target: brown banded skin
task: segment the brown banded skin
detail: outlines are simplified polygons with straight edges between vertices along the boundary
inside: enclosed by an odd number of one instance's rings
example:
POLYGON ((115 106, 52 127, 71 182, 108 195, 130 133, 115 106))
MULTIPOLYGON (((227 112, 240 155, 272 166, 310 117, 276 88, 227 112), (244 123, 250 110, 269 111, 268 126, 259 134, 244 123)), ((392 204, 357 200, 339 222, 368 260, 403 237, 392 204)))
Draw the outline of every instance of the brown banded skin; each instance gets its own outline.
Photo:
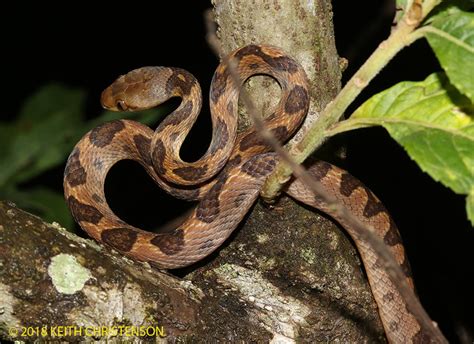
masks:
MULTIPOLYGON (((306 115, 309 105, 308 81, 301 66, 277 47, 259 45, 250 45, 232 52, 241 80, 239 86, 233 83, 226 64, 219 65, 213 78, 210 93, 210 104, 213 127, 213 136, 207 152, 196 162, 183 162, 179 156, 180 147, 199 113, 202 104, 200 86, 192 75, 180 68, 150 67, 140 68, 120 77, 102 93, 101 100, 104 108, 120 111, 129 111, 155 107, 172 97, 182 97, 181 105, 163 121, 155 131, 139 123, 127 119, 106 123, 88 132, 77 144, 68 160, 64 176, 65 197, 75 219, 85 231, 95 239, 135 259, 149 262, 153 265, 168 269, 190 265, 211 253, 223 243, 237 226, 257 198, 265 179, 273 171, 277 158, 261 140, 252 128, 237 135, 237 112, 239 91, 244 81, 255 74, 266 74, 274 77, 281 86, 282 96, 275 112, 266 120, 266 124, 275 136, 283 143, 294 133, 306 115), (135 160, 140 163, 156 183, 167 192, 178 198, 200 201, 192 213, 178 228, 157 234, 144 231, 129 225, 116 216, 108 206, 104 192, 104 184, 107 173, 116 162, 125 159, 135 160)), ((371 247, 357 238, 350 226, 296 179, 287 186, 287 195, 325 212, 337 219, 353 238, 361 255, 388 339, 391 343, 422 343, 428 339, 383 269, 371 247)), ((364 223, 372 227, 377 235, 384 240, 406 274, 408 284, 413 287, 409 266, 397 228, 384 206, 368 188, 349 174, 326 162, 318 161, 310 167, 309 172, 350 211, 364 223)))

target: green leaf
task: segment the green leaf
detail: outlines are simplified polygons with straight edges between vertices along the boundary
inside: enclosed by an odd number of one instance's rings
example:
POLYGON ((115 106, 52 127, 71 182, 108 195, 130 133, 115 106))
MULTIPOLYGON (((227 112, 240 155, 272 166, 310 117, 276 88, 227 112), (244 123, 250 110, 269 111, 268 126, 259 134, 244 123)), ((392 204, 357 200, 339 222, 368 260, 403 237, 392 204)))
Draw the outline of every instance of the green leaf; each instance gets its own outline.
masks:
MULTIPOLYGON (((458 92, 448 81, 444 74, 432 74, 423 82, 402 82, 374 96, 355 111, 349 120, 340 122, 338 132, 359 127, 374 125, 381 125, 385 127, 393 138, 404 147, 412 159, 416 161, 423 171, 427 172, 432 178, 440 182, 457 193, 468 195, 473 193, 474 187, 474 121, 471 115, 473 109, 470 101, 458 92)), ((472 211, 472 197, 470 195, 468 209, 471 222, 474 226, 474 219, 472 211)))
POLYGON ((45 116, 48 117, 55 112, 66 110, 70 110, 70 119, 77 123, 78 119, 82 119, 81 107, 85 97, 84 91, 78 89, 74 89, 61 84, 52 83, 44 86, 26 100, 21 109, 18 118, 24 125, 43 120, 45 116))
POLYGON ((5 155, 8 151, 10 148, 10 144, 16 134, 16 128, 14 124, 10 123, 8 123, 0 122, 0 156, 5 156, 5 155))
POLYGON ((474 103, 474 13, 469 13, 456 10, 444 12, 434 18, 430 25, 423 28, 428 41, 435 53, 443 68, 446 72, 452 84, 458 88, 460 92, 468 96, 474 103))
POLYGON ((81 108, 85 94, 81 91, 69 89, 59 85, 47 85, 41 89, 27 100, 20 113, 18 121, 14 123, 15 135, 9 137, 9 141, 2 160, 0 162, 0 187, 4 186, 6 182, 16 184, 32 178, 49 169, 62 163, 74 144, 74 134, 80 126, 82 115, 81 108))
POLYGON ((434 19, 438 19, 442 16, 447 16, 459 12, 464 11, 466 12, 472 10, 474 7, 474 0, 451 0, 447 1, 443 1, 433 9, 430 13, 428 17, 425 21, 425 23, 431 23, 434 19))

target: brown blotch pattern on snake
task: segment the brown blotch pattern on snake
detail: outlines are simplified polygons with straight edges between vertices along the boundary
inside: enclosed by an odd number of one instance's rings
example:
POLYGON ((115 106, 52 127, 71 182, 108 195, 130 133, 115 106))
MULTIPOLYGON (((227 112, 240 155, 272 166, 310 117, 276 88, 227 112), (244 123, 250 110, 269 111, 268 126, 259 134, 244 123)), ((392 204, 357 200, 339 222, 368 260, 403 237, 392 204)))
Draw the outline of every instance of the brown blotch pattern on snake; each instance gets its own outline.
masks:
POLYGON ((196 83, 196 81, 192 75, 188 72, 182 69, 176 69, 171 75, 167 81, 166 86, 166 90, 169 94, 173 94, 175 89, 179 89, 182 95, 188 95, 196 83))
MULTIPOLYGON (((327 175, 332 168, 332 165, 324 161, 318 160, 313 164, 313 168, 311 170, 311 176, 315 178, 317 181, 321 182, 327 175)), ((322 204, 326 203, 322 197, 318 194, 314 194, 314 201, 319 204, 324 203, 322 204)))
POLYGON ((154 245, 158 247, 164 254, 168 255, 172 255, 177 253, 184 249, 184 231, 178 228, 170 232, 157 234, 150 242, 154 245))
POLYGON ((133 140, 139 154, 141 158, 147 165, 151 165, 152 163, 151 159, 150 144, 150 139, 140 134, 133 136, 133 140))
POLYGON ((285 111, 291 115, 297 113, 297 112, 306 110, 309 104, 308 98, 308 94, 305 88, 297 84, 290 92, 287 100, 285 104, 285 111))
POLYGON ((248 45, 240 49, 235 53, 234 57, 239 60, 249 55, 256 55, 258 56, 263 53, 262 52, 260 47, 256 45, 248 45))
POLYGON ((223 69, 217 69, 215 73, 211 82, 210 99, 213 103, 217 103, 218 101, 225 92, 227 84, 227 80, 229 79, 229 72, 226 67, 221 68, 223 69))
POLYGON ((241 171, 255 178, 260 178, 265 176, 269 174, 274 168, 276 164, 276 160, 273 158, 269 159, 257 159, 257 162, 255 162, 255 159, 251 159, 244 163, 241 168, 241 171))
POLYGON ((210 154, 213 154, 227 146, 229 138, 228 127, 226 123, 220 118, 218 118, 217 121, 215 128, 215 132, 214 136, 217 140, 215 141, 218 143, 213 145, 210 150, 210 154))
POLYGON ((197 179, 201 177, 206 173, 208 169, 207 165, 202 165, 204 166, 198 167, 187 166, 173 169, 173 173, 180 177, 184 180, 188 181, 192 181, 197 179))
POLYGON ((320 181, 327 176, 327 175, 332 168, 332 165, 324 161, 319 160, 314 163, 314 167, 311 171, 311 175, 315 177, 318 181, 320 181))
POLYGON ((367 199, 368 197, 366 204, 364 208, 363 215, 368 218, 375 216, 382 212, 387 212, 386 208, 383 205, 375 196, 366 186, 362 186, 367 194, 367 199))
POLYGON ((153 165, 157 173, 163 175, 166 171, 163 165, 166 154, 166 150, 162 141, 160 139, 156 141, 152 154, 153 160, 152 158, 153 164, 153 165))
POLYGON ((233 168, 241 163, 242 159, 240 155, 237 155, 230 159, 226 165, 226 169, 228 170, 233 168))
POLYGON ((160 134, 164 129, 169 127, 170 125, 174 125, 174 126, 178 125, 189 116, 193 108, 193 100, 187 100, 184 104, 182 103, 172 114, 168 116, 163 120, 155 131, 155 135, 160 134))
POLYGON ((91 197, 92 197, 93 200, 97 203, 104 203, 104 199, 103 201, 102 197, 95 193, 93 193, 91 197))
POLYGON ((261 143, 261 141, 258 136, 255 132, 251 132, 242 138, 239 144, 239 148, 241 151, 245 151, 261 143))
POLYGON ((390 217, 389 216, 390 225, 388 230, 385 235, 383 239, 384 243, 388 245, 389 246, 394 246, 400 244, 402 244, 401 238, 398 232, 398 230, 392 218, 390 217))
POLYGON ((98 224, 103 217, 103 214, 99 212, 96 208, 90 205, 82 203, 73 196, 69 196, 68 201, 69 208, 70 208, 73 215, 77 222, 87 222, 95 224, 98 224))
POLYGON ((219 215, 220 211, 220 207, 219 196, 224 185, 227 181, 228 177, 227 173, 223 173, 218 179, 214 186, 211 188, 205 198, 201 200, 196 209, 196 217, 203 222, 210 223, 219 215))
POLYGON ((108 145, 113 139, 116 134, 125 128, 124 123, 120 120, 110 122, 106 123, 95 128, 91 131, 89 135, 89 139, 92 144, 97 147, 104 147, 108 145))
POLYGON ((180 189, 177 191, 173 189, 167 191, 171 196, 176 198, 179 199, 190 201, 194 201, 200 199, 201 194, 200 189, 194 189, 190 188, 192 189, 180 189))
POLYGON ((259 57, 266 63, 271 66, 275 70, 284 72, 295 73, 299 68, 297 64, 294 60, 289 57, 285 56, 271 56, 265 53, 259 46, 255 45, 249 45, 241 49, 235 54, 236 58, 240 59, 248 55, 254 55, 259 57))
POLYGON ((174 125, 178 125, 187 117, 188 117, 191 112, 193 108, 193 102, 192 100, 188 100, 183 104, 182 104, 173 112, 171 116, 167 117, 164 121, 163 125, 160 125, 160 127, 164 126, 174 125))
POLYGON ((344 172, 341 177, 340 186, 340 193, 346 197, 349 197, 355 189, 362 186, 362 183, 347 172, 344 172))
POLYGON ((223 170, 222 174, 228 173, 231 170, 235 167, 239 165, 242 161, 242 159, 240 155, 237 155, 232 158, 233 159, 228 160, 228 161, 223 170))
MULTIPOLYGON (((274 68, 281 71, 285 71, 290 73, 294 73, 298 71, 298 66, 296 62, 292 59, 286 56, 281 56, 279 57, 269 57, 269 60, 265 60, 266 62, 274 68)), ((269 55, 264 55, 267 56, 269 55)))
POLYGON ((133 246, 136 241, 138 236, 137 232, 129 228, 112 228, 104 230, 101 234, 101 240, 105 243, 117 250, 123 252, 127 252, 131 250, 133 246))
POLYGON ((69 157, 65 171, 65 176, 68 183, 71 187, 73 187, 84 184, 87 178, 87 174, 81 164, 79 159, 80 155, 80 150, 76 147, 69 157))
POLYGON ((277 140, 282 141, 286 140, 288 138, 289 134, 288 130, 286 126, 279 126, 271 130, 272 135, 277 139, 277 140))

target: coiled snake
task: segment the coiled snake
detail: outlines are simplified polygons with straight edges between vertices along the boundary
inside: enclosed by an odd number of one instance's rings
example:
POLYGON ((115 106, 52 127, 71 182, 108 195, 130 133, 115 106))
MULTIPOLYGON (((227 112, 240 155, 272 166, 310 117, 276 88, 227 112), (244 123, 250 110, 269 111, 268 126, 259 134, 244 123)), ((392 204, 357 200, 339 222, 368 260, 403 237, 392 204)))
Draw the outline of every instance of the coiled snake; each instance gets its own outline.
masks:
MULTIPOLYGON (((191 163, 180 160, 179 149, 201 109, 201 92, 199 84, 191 74, 179 68, 150 67, 140 68, 120 77, 102 93, 101 100, 104 107, 112 110, 129 111, 154 107, 173 97, 181 97, 182 101, 178 108, 163 120, 155 131, 139 123, 128 120, 113 121, 92 129, 77 144, 69 157, 64 176, 65 197, 75 219, 86 232, 95 239, 135 259, 151 262, 163 268, 170 269, 186 266, 203 258, 220 246, 237 226, 256 199, 265 179, 273 170, 277 158, 253 129, 237 134, 237 110, 240 85, 234 85, 226 64, 220 64, 215 72, 210 89, 210 105, 213 129, 212 141, 206 153, 197 161, 191 163), (104 181, 109 170, 117 161, 129 159, 139 162, 158 185, 171 195, 183 199, 200 201, 189 217, 176 229, 162 233, 152 233, 130 226, 115 215, 107 204, 104 192, 104 181)), ((274 113, 266 119, 266 125, 281 142, 285 141, 294 133, 306 115, 309 105, 308 82, 302 67, 278 48, 260 45, 250 45, 230 53, 236 63, 242 83, 254 74, 267 74, 276 79, 281 87, 281 99, 274 113)), ((421 342, 427 339, 419 324, 378 262, 377 257, 369 245, 358 240, 351 228, 302 184, 297 178, 285 190, 289 196, 327 213, 340 222, 354 239, 362 258, 387 336, 390 341, 400 343, 421 342)), ((406 275, 409 285, 413 287, 409 266, 397 228, 383 205, 369 189, 348 173, 326 162, 318 161, 309 168, 309 172, 346 207, 364 223, 370 225, 389 247, 406 275)))

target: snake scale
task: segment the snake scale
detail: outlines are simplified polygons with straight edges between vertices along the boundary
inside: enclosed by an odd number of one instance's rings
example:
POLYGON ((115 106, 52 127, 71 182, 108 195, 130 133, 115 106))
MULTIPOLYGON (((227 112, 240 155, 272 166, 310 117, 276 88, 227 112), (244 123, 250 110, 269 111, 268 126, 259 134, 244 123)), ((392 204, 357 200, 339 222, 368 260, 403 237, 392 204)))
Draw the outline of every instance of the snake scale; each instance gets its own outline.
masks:
MULTIPOLYGON (((182 101, 176 110, 166 117, 155 130, 132 120, 118 120, 106 123, 91 130, 78 142, 68 159, 64 175, 65 198, 75 219, 86 232, 95 239, 135 259, 149 262, 162 268, 171 269, 189 265, 203 258, 219 247, 237 226, 257 198, 264 181, 276 165, 277 157, 252 128, 237 134, 239 88, 250 77, 257 74, 266 74, 277 80, 281 88, 281 98, 275 111, 266 118, 266 125, 277 139, 284 142, 295 132, 306 115, 309 107, 308 81, 304 71, 298 63, 278 48, 264 45, 249 45, 232 52, 241 81, 241 85, 235 85, 226 64, 220 63, 211 82, 210 101, 213 135, 207 152, 196 162, 183 162, 179 155, 181 145, 200 112, 202 100, 200 87, 196 79, 188 72, 180 68, 148 67, 140 68, 120 77, 102 93, 101 102, 107 110, 130 111, 155 107, 172 97, 180 97, 182 101), (198 200, 198 204, 186 220, 175 229, 157 233, 147 232, 129 225, 116 216, 108 206, 104 192, 104 184, 107 173, 114 164, 123 159, 137 160, 160 187, 175 197, 188 200, 198 200)), ((297 178, 286 187, 286 193, 297 200, 321 210, 336 219, 353 238, 360 253, 388 340, 394 343, 418 343, 430 341, 427 335, 411 312, 383 269, 370 245, 357 239, 351 227, 315 195, 297 178)), ((373 227, 376 233, 388 246, 405 273, 409 285, 413 287, 409 264, 396 226, 384 206, 368 188, 348 173, 324 161, 317 161, 307 170, 317 180, 362 222, 373 227)))

